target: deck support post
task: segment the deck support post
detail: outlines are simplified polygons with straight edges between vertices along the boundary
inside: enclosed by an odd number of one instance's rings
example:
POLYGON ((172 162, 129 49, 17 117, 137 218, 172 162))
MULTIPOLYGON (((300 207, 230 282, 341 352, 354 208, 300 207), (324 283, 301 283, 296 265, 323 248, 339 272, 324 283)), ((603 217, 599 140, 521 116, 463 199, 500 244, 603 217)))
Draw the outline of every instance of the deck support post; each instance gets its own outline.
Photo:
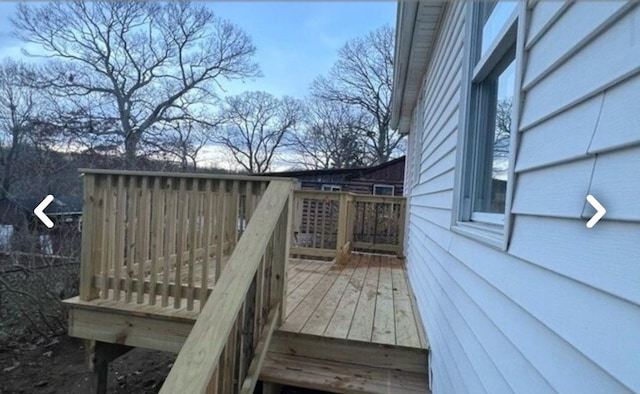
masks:
POLYGON ((89 358, 93 367, 92 382, 91 380, 92 391, 98 394, 107 394, 108 376, 108 371, 109 363, 134 348, 128 346, 103 342, 95 341, 92 347, 87 348, 87 352, 92 352, 93 354, 89 358))

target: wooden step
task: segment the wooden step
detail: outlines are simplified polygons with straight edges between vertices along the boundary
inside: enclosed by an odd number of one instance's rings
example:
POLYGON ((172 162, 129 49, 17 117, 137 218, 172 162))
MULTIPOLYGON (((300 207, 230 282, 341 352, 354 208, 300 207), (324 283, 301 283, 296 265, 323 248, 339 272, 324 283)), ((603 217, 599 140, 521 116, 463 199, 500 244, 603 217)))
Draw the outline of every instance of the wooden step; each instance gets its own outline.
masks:
POLYGON ((278 330, 274 334, 269 348, 269 352, 285 354, 334 362, 352 364, 378 368, 383 368, 408 372, 422 373, 426 374, 428 370, 428 349, 415 348, 392 345, 378 344, 369 342, 304 334, 299 334, 278 330))
POLYGON ((399 393, 429 393, 426 370, 422 373, 393 370, 387 368, 369 367, 341 362, 337 362, 273 352, 268 352, 260 377, 263 381, 337 393, 399 393))

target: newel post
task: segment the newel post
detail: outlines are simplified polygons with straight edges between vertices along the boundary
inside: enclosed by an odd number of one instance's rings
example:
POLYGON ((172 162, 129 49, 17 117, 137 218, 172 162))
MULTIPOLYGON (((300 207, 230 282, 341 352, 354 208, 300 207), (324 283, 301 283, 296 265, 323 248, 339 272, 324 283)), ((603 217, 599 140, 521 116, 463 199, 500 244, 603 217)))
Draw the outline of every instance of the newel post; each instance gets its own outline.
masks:
POLYGON ((287 284, 287 276, 292 227, 293 207, 293 189, 290 189, 287 200, 280 213, 278 222, 274 230, 274 252, 272 284, 272 291, 270 305, 270 309, 275 307, 279 302, 280 308, 277 318, 276 325, 280 325, 284 320, 286 308, 287 284))
POLYGON ((294 190, 293 186, 290 191, 288 200, 285 206, 286 214, 286 221, 283 230, 285 233, 284 258, 283 282, 282 289, 281 307, 279 311, 279 315, 277 325, 281 325, 284 321, 286 310, 287 289, 288 279, 288 264, 290 256, 290 250, 292 237, 294 229, 294 203, 295 201, 294 190))
POLYGON ((407 201, 405 198, 400 204, 399 209, 398 232, 398 243, 397 256, 400 258, 404 258, 405 231, 405 226, 407 225, 406 220, 406 205, 407 201))
POLYGON ((95 244, 97 240, 95 234, 96 229, 95 224, 96 213, 100 202, 98 196, 96 184, 96 176, 93 174, 83 174, 84 179, 82 224, 81 251, 80 282, 79 294, 81 300, 88 301, 98 297, 98 290, 93 284, 94 269, 93 264, 93 257, 99 245, 95 244))
POLYGON ((337 236, 336 249, 336 257, 338 263, 342 263, 344 252, 344 248, 347 241, 347 232, 348 228, 347 224, 348 214, 348 194, 341 191, 339 198, 338 228, 337 236))

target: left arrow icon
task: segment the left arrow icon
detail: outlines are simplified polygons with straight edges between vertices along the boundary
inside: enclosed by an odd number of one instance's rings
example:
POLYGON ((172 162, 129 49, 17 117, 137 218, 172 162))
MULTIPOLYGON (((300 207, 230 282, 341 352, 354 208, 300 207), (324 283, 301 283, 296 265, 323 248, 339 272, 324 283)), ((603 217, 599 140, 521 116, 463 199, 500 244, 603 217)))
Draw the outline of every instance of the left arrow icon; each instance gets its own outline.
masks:
POLYGON ((44 223, 47 228, 53 228, 54 224, 48 216, 44 213, 44 209, 46 209, 50 203, 54 200, 54 195, 47 195, 43 200, 33 211, 36 216, 44 223))

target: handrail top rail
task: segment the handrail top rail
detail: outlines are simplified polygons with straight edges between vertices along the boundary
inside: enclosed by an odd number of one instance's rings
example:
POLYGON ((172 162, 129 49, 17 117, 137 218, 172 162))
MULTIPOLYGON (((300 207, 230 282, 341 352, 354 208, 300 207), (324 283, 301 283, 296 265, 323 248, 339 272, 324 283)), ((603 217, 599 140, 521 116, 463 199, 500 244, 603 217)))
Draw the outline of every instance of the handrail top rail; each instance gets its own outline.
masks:
POLYGON ((296 178, 277 177, 265 176, 216 174, 198 173, 169 172, 149 171, 117 170, 107 169, 78 168, 78 172, 82 174, 109 175, 140 176, 176 178, 195 178, 202 179, 225 180, 254 181, 280 181, 295 182, 296 178))
POLYGON ((333 196, 337 199, 341 195, 345 195, 353 197, 360 199, 364 199, 369 198, 383 201, 386 200, 390 201, 394 200, 399 201, 403 201, 407 198, 403 196, 394 196, 378 195, 359 193, 340 191, 326 191, 318 190, 301 189, 293 191, 295 194, 302 195, 310 195, 329 196, 329 197, 333 196))

